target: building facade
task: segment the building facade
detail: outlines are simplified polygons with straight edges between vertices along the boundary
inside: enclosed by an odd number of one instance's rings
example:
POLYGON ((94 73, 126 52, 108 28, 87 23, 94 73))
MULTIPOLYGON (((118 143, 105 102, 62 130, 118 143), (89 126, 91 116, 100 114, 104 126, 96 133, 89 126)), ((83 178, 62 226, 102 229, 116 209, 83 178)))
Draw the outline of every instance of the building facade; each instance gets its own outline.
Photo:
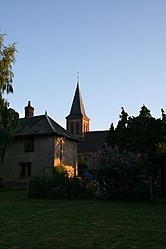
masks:
POLYGON ((38 176, 43 176, 44 174, 51 175, 53 168, 60 165, 64 165, 68 171, 69 175, 73 176, 77 174, 77 139, 72 136, 71 134, 58 124, 46 114, 44 115, 34 116, 34 109, 29 102, 25 109, 25 118, 19 119, 19 125, 15 132, 15 136, 12 142, 8 147, 6 153, 5 158, 3 162, 0 166, 0 176, 4 182, 22 182, 26 181, 29 177, 38 176))

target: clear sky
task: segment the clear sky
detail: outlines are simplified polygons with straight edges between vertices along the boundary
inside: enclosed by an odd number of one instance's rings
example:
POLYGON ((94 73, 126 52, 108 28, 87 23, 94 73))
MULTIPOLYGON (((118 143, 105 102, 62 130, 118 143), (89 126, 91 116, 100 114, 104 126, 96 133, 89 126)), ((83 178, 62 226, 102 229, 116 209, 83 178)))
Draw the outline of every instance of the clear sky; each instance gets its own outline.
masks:
POLYGON ((166 0, 0 0, 0 33, 7 33, 5 44, 16 42, 17 46, 16 63, 13 68, 15 76, 13 85, 15 94, 7 96, 11 106, 23 116, 25 106, 30 99, 36 115, 44 114, 46 109, 49 116, 64 127, 66 126, 65 117, 69 114, 77 80, 77 71, 80 75, 80 88, 87 115, 91 120, 90 125, 91 130, 107 130, 112 122, 116 126, 122 106, 132 116, 137 116, 143 103, 151 110, 151 114, 156 118, 161 116, 161 108, 166 109, 166 0))

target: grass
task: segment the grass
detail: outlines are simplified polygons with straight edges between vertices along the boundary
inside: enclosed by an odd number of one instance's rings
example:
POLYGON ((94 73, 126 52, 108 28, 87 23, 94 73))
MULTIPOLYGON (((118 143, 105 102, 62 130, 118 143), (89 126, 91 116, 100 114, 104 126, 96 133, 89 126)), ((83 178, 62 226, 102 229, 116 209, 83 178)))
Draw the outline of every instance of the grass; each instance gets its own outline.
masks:
POLYGON ((76 249, 128 249, 166 249, 166 202, 158 202, 154 203, 146 202, 122 202, 78 200, 71 201, 67 200, 49 200, 35 199, 31 200, 26 198, 26 193, 23 191, 0 191, 0 249, 7 249, 76 249))

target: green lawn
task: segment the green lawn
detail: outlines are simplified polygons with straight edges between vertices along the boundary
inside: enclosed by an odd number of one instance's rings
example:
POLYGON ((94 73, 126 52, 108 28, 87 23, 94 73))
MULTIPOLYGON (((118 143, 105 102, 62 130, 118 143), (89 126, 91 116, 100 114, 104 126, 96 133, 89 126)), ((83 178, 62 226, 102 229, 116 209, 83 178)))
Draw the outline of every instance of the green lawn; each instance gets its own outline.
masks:
POLYGON ((0 191, 0 249, 7 249, 9 248, 14 249, 59 249, 90 249, 94 248, 103 249, 109 248, 124 249, 142 249, 146 248, 153 249, 166 249, 166 202, 158 202, 154 203, 142 202, 122 202, 78 200, 70 201, 66 200, 62 201, 56 200, 41 200, 36 199, 31 200, 27 199, 24 191, 0 191))

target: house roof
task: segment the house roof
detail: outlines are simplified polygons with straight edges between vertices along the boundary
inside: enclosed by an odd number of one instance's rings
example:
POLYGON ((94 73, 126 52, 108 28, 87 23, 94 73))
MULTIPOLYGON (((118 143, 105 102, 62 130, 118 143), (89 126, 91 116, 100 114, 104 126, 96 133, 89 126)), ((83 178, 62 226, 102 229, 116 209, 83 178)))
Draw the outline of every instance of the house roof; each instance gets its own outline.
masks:
POLYGON ((79 84, 78 82, 77 85, 74 97, 71 108, 70 113, 67 117, 74 116, 86 116, 86 114, 85 110, 84 105, 80 91, 79 84))
POLYGON ((83 152, 94 152, 101 149, 105 144, 106 142, 106 138, 109 132, 109 130, 105 130, 103 131, 93 131, 85 133, 85 136, 83 141, 82 142, 78 142, 78 152, 82 153, 83 152))
POLYGON ((68 138, 76 140, 72 135, 57 123, 47 115, 42 115, 38 116, 33 116, 19 119, 19 125, 15 132, 16 137, 17 136, 36 135, 42 135, 55 134, 67 137, 68 138))

